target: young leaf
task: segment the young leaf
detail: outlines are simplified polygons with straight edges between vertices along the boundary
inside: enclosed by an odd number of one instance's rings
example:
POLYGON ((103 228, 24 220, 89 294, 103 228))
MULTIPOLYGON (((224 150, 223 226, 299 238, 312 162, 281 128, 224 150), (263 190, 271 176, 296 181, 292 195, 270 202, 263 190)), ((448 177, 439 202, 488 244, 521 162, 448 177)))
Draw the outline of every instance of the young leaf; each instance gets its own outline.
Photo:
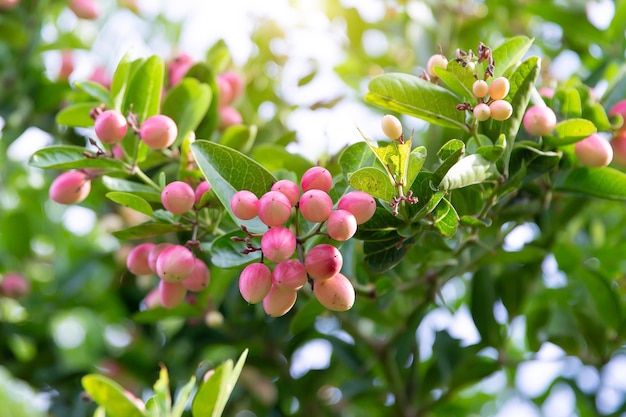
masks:
POLYGON ((465 122, 465 113, 456 109, 460 101, 456 95, 444 88, 431 83, 423 79, 409 74, 390 73, 375 77, 369 84, 369 91, 365 96, 366 101, 392 111, 420 118, 436 125, 470 131, 465 122))
POLYGON ((178 135, 175 143, 179 145, 183 138, 196 129, 205 116, 210 106, 212 98, 212 94, 210 86, 193 78, 184 78, 181 82, 170 90, 166 96, 162 108, 161 113, 169 116, 175 121, 178 128, 178 135))
POLYGON ((427 155, 427 149, 423 146, 419 146, 412 150, 409 156, 406 178, 406 189, 410 188, 415 180, 415 179, 422 168, 425 162, 427 155))
POLYGON ((105 409, 109 417, 145 417, 144 413, 138 409, 134 403, 124 394, 124 388, 111 379, 101 375, 90 374, 83 377, 81 381, 82 385, 85 390, 94 401, 105 409))
POLYGON ((85 156, 86 148, 83 147, 59 145, 61 146, 52 146, 40 149, 33 154, 29 160, 29 164, 34 167, 48 169, 68 169, 95 168, 106 169, 110 171, 125 171, 124 164, 122 161, 113 158, 105 157, 96 157, 88 158, 85 156))
POLYGON ((519 36, 517 37, 509 38, 500 45, 492 50, 492 56, 495 62, 494 77, 504 76, 508 76, 513 68, 517 65, 532 44, 534 40, 523 36, 519 36))
POLYGON ((438 157, 442 160, 446 160, 455 154, 459 151, 464 154, 465 150, 465 145, 462 140, 455 139, 451 139, 442 146, 437 153, 438 157))
POLYGON ((372 167, 366 167, 359 169, 350 175, 348 179, 350 185, 354 188, 358 190, 367 192, 373 196, 387 201, 391 201, 395 195, 396 190, 389 178, 382 170, 372 167))
POLYGON ((144 214, 148 216, 152 216, 153 212, 152 208, 148 202, 135 194, 122 192, 108 192, 105 196, 111 200, 123 206, 127 207, 144 214))
POLYGON ((101 103, 95 102, 84 102, 82 103, 72 104, 60 110, 57 114, 55 120, 57 124, 74 127, 92 127, 94 124, 94 119, 91 118, 89 114, 92 109, 101 103))
POLYGON ((133 73, 129 73, 128 87, 124 98, 123 107, 123 112, 131 111, 137 115, 140 122, 142 122, 149 117, 159 113, 161 102, 161 94, 163 86, 164 70, 164 63, 161 57, 155 55, 146 59, 133 73))
POLYGON ((473 85, 476 80, 473 70, 468 66, 464 66, 458 62, 453 60, 448 63, 446 68, 435 66, 434 70, 437 75, 448 87, 451 90, 461 98, 475 98, 472 89, 473 85))
POLYGON ((155 412, 159 416, 170 416, 171 408, 171 395, 169 385, 169 376, 167 370, 164 365, 161 365, 159 376, 153 387, 154 395, 147 404, 147 410, 155 412))
POLYGON ((101 84, 91 81, 83 81, 79 82, 75 82, 74 85, 79 89, 83 91, 93 98, 98 100, 99 104, 104 104, 109 109, 113 107, 113 105, 109 91, 103 86, 101 84))
POLYGON ((596 126, 588 120, 584 119, 569 119, 556 124, 555 131, 556 136, 544 136, 544 143, 550 146, 563 146, 577 142, 597 132, 596 126))
POLYGON ((475 154, 461 159, 447 171, 444 177, 439 184, 438 187, 444 190, 448 190, 460 188, 479 183, 495 178, 498 174, 495 164, 491 162, 481 155, 475 154))

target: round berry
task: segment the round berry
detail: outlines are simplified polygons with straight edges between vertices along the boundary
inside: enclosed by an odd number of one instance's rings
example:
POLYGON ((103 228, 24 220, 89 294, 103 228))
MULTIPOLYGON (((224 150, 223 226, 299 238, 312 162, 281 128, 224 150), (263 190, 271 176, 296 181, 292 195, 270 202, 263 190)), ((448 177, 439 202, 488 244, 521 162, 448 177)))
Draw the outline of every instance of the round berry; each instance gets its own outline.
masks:
POLYGON ((297 291, 305 285, 307 281, 307 273, 304 265, 299 260, 293 259, 287 260, 277 264, 272 273, 272 281, 274 286, 283 291, 297 291))
POLYGON ((611 139, 610 143, 613 150, 613 162, 617 165, 621 167, 626 167, 626 131, 620 131, 611 139))
POLYGON ((95 0, 70 0, 68 6, 70 9, 78 18, 88 20, 94 20, 98 18, 100 14, 100 9, 98 5, 95 0))
POLYGON ((313 189, 305 192, 301 197, 299 203, 299 208, 300 212, 305 219, 309 221, 318 223, 326 220, 332 211, 333 205, 332 199, 330 197, 327 193, 321 190, 313 189))
POLYGON ((176 123, 169 117, 165 115, 155 115, 145 120, 140 129, 140 137, 146 145, 152 149, 163 149, 172 145, 175 141, 178 134, 178 129, 176 123))
POLYGON ((291 215, 292 208, 291 203, 285 194, 278 191, 267 191, 259 200, 258 211, 258 215, 261 221, 268 226, 272 227, 275 226, 280 226, 287 222, 291 215))
POLYGON ((510 103, 504 100, 496 100, 489 105, 491 116, 494 120, 501 121, 508 120, 511 116, 513 111, 512 107, 510 103))
POLYGON ((621 131, 626 131, 626 100, 623 100, 619 101, 613 105, 609 112, 609 116, 621 115, 624 121, 624 122, 619 129, 621 131))
POLYGON ((234 101, 234 97, 231 85, 225 78, 219 76, 216 78, 216 82, 218 91, 218 103, 219 107, 224 107, 230 105, 234 101))
POLYGON ((115 144, 121 141, 126 135, 128 125, 126 119, 122 113, 116 110, 106 110, 97 116, 95 120, 94 126, 96 134, 101 141, 106 144, 115 144))
POLYGON ((180 282, 189 276, 193 270, 195 265, 194 256, 190 250, 184 246, 180 245, 173 245, 163 250, 156 260, 156 268, 158 276, 163 280, 169 282, 180 282))
POLYGON ((504 77, 498 77, 493 80, 489 86, 489 93, 490 99, 495 100, 501 100, 507 96, 509 92, 510 88, 510 83, 508 79, 504 77))
POLYGON ((130 251, 126 260, 126 264, 129 271, 135 275, 145 275, 150 274, 153 272, 149 265, 148 258, 150 253, 156 245, 152 243, 143 243, 136 246, 130 251))
POLYGON ((300 198, 300 191, 298 185, 292 181, 284 179, 276 182, 271 188, 272 191, 278 191, 284 194, 289 200, 292 206, 295 206, 298 202, 300 198))
POLYGON ((272 317, 279 317, 284 315, 292 309, 297 299, 297 292, 293 291, 284 292, 272 285, 271 289, 267 295, 263 300, 263 306, 266 314, 272 317))
POLYGON ((448 60, 444 55, 438 54, 433 54, 429 59, 427 63, 427 68, 428 74, 432 77, 438 77, 434 71, 434 67, 441 67, 445 69, 447 68, 448 60))
POLYGON ((317 280, 324 280, 329 278, 340 272, 343 264, 343 258, 340 251, 335 246, 328 244, 318 244, 309 250, 306 255, 304 264, 307 272, 310 276, 317 280))
POLYGON ((387 114, 383 116, 381 124, 382 130, 387 137, 392 140, 398 140, 403 134, 402 129, 402 125, 399 119, 392 115, 387 114))
POLYGON ((373 197, 369 193, 361 191, 351 191, 340 198, 337 205, 337 209, 346 210, 353 214, 357 220, 357 224, 363 224, 372 218, 376 210, 376 203, 373 197))
POLYGON ((351 238, 356 233, 357 227, 357 222, 355 216, 348 211, 339 209, 331 213, 326 224, 327 231, 330 237, 338 241, 345 241, 351 238))
POLYGON ((613 149, 607 140, 606 141, 603 137, 596 133, 580 141, 575 144, 575 153, 579 161, 584 165, 590 167, 603 167, 608 165, 613 159, 613 149))
POLYGON ((239 289, 242 296, 248 303, 255 304, 263 300, 269 292, 272 285, 272 273, 268 266, 262 263, 254 263, 245 267, 241 273, 239 279, 239 289))
POLYGON ((314 294, 318 301, 325 307, 334 311, 346 311, 353 307, 356 295, 354 287, 348 278, 340 273, 338 273, 331 278, 324 280, 315 282, 314 288, 314 294))
POLYGON ((148 263, 149 267, 152 272, 157 273, 156 263, 159 256, 165 249, 174 245, 171 243, 165 242, 155 245, 154 247, 150 252, 148 256, 148 263))
POLYGON ((239 98, 243 93, 245 89, 245 83, 244 79, 241 74, 233 71, 226 71, 222 73, 216 78, 226 81, 230 85, 230 89, 232 93, 231 102, 232 102, 239 98))
POLYGON ((168 309, 174 308, 182 303, 185 298, 186 293, 186 289, 181 283, 177 282, 168 282, 160 279, 158 286, 158 292, 160 300, 162 306, 168 309))
POLYGON ((55 178, 50 187, 49 194, 50 199, 61 204, 74 204, 79 203, 86 199, 91 190, 91 182, 87 174, 81 171, 70 171, 61 174, 55 178))
POLYGON ((193 188, 187 183, 180 181, 175 181, 165 186, 161 194, 161 201, 164 207, 173 214, 183 214, 189 211, 193 206, 195 202, 195 193, 193 188))
POLYGON ((542 136, 550 134, 554 129, 557 123, 556 115, 552 109, 546 106, 540 106, 536 105, 529 108, 524 115, 523 122, 524 129, 531 135, 542 136))
POLYGON ((31 290, 31 286, 29 280, 21 274, 16 272, 10 272, 6 273, 0 282, 0 295, 8 298, 17 299, 29 294, 31 290))
POLYGON ((233 213, 236 217, 242 220, 248 220, 252 219, 258 215, 259 205, 259 199, 255 194, 247 190, 242 190, 237 192, 231 197, 230 206, 233 213))
POLYGON ((491 116, 491 110, 489 106, 487 104, 483 103, 479 103, 474 107, 473 114, 476 119, 477 120, 481 122, 484 121, 488 120, 491 116))
POLYGON ((476 80, 473 84, 472 89, 473 93, 477 98, 481 99, 485 97, 486 97, 489 92, 489 86, 487 82, 483 80, 476 80))
POLYGON ((223 131, 229 127, 235 125, 241 125, 243 122, 242 116, 238 110, 230 106, 224 106, 219 109, 219 129, 223 131))
POLYGON ((174 86, 180 83, 190 68, 193 66, 194 62, 193 58, 189 54, 182 53, 175 58, 169 65, 168 70, 169 82, 170 86, 174 86))
POLYGON ((261 248, 264 256, 271 261, 278 263, 291 258, 296 248, 296 239, 293 233, 288 229, 284 227, 273 227, 264 233, 261 239, 261 248))
POLYGON ((301 179, 301 188, 303 192, 313 189, 318 189, 324 191, 328 193, 332 186, 332 176, 328 170, 322 167, 317 166, 308 169, 303 175, 301 179))
POLYGON ((209 285, 210 279, 210 271, 207 265, 199 258, 194 258, 194 266, 191 272, 186 278, 182 280, 182 284, 187 290, 195 292, 199 292, 205 289, 209 285))
POLYGON ((195 205, 199 205, 201 201, 204 194, 211 190, 211 186, 209 182, 207 181, 202 181, 196 186, 195 193, 195 205))

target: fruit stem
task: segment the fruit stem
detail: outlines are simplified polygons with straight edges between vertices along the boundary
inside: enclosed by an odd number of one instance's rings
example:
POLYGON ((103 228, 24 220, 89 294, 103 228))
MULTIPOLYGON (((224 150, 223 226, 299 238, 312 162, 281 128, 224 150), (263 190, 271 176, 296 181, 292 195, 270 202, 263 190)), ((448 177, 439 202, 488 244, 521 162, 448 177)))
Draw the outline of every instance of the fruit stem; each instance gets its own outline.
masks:
POLYGON ((133 165, 130 170, 130 174, 138 176, 142 181, 153 188, 159 192, 161 192, 161 188, 150 178, 136 165, 133 165))

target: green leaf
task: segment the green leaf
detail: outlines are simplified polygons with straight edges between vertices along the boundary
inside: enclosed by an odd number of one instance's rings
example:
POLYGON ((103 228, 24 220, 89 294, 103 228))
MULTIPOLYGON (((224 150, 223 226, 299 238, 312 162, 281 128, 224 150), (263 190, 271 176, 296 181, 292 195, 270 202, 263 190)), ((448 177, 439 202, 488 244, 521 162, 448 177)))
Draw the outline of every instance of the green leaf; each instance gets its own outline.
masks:
POLYGON ((438 187, 444 190, 448 190, 466 187, 470 185, 477 184, 496 178, 499 174, 495 165, 484 157, 478 154, 469 155, 459 161, 448 170, 438 187))
POLYGON ((224 40, 220 39, 207 51, 206 56, 206 61, 209 67, 213 69, 214 73, 218 74, 226 70, 231 59, 230 51, 224 40))
POLYGON ((177 232, 185 229, 178 225, 167 223, 160 223, 148 222, 139 225, 113 232, 112 235, 118 239, 123 240, 141 239, 151 237, 158 236, 169 233, 177 232))
POLYGON ((487 268, 479 268, 473 275, 471 282, 471 313, 475 324, 484 343, 490 346, 499 346, 501 340, 501 336, 499 326, 495 319, 494 312, 494 305, 496 301, 495 281, 487 268))
POLYGON ((365 142, 358 142, 351 145, 344 149, 339 156, 339 163, 345 176, 347 177, 352 173, 363 167, 370 167, 373 165, 375 157, 373 153, 368 150, 369 145, 365 142))
POLYGON ((444 88, 431 83, 423 79, 409 74, 390 73, 375 77, 369 84, 369 90, 365 98, 367 102, 392 111, 420 118, 436 125, 469 131, 468 127, 465 123, 465 113, 456 109, 460 100, 455 94, 444 88))
POLYGON ((380 198, 386 201, 391 201, 395 195, 396 190, 392 184, 387 174, 378 168, 369 167, 359 169, 350 175, 348 179, 349 184, 354 188, 358 190, 367 192, 376 198, 380 198))
POLYGON ((131 65, 130 56, 127 52, 121 59, 112 77, 111 86, 111 96, 113 108, 118 110, 122 109, 123 100, 128 87, 129 80, 131 75, 131 65))
POLYGON ((490 227, 492 223, 491 219, 487 218, 478 218, 473 216, 467 215, 462 215, 460 218, 460 223, 465 226, 474 227, 479 228, 490 227))
POLYGON ((587 268, 581 268, 572 274, 573 278, 580 281, 584 284, 586 292, 593 302, 594 309, 598 314, 603 323, 613 331, 618 332, 621 325, 623 316, 618 293, 615 292, 611 287, 610 281, 598 272, 587 268))
POLYGON ((596 126, 597 130, 602 131, 607 131, 612 129, 611 123, 606 112, 604 108, 599 102, 594 102, 587 105, 583 110, 582 117, 592 122, 596 126))
POLYGON ((254 160, 272 172, 276 172, 282 169, 295 173, 298 178, 302 177, 305 171, 312 167, 313 164, 305 158, 299 155, 289 153, 284 147, 273 144, 266 144, 257 146, 253 149, 252 156, 254 160))
POLYGON ((105 409, 109 417, 143 417, 144 413, 138 409, 132 401, 125 396, 124 392, 124 388, 112 380, 101 375, 90 374, 83 377, 81 381, 82 385, 85 390, 94 401, 105 409))
POLYGON ((258 130, 256 126, 238 125, 234 125, 225 130, 219 139, 219 143, 223 145, 239 151, 245 154, 249 153, 256 139, 258 130))
MULTIPOLYGON (((229 268, 238 267, 259 260, 261 255, 261 251, 257 251, 247 254, 240 253, 246 249, 246 243, 239 241, 233 241, 233 237, 244 238, 247 236, 242 230, 237 230, 223 235, 214 240, 211 244, 209 249, 211 254, 211 260, 212 264, 220 268, 229 268)), ((257 245, 260 248, 260 240, 257 245)))
POLYGON ((591 121, 584 119, 571 119, 560 122, 556 125, 555 130, 556 136, 544 136, 544 144, 551 146, 563 146, 577 142, 597 132, 596 126, 591 121))
POLYGON ((442 146, 439 150, 437 154, 441 160, 445 160, 453 156, 459 152, 457 151, 465 152, 465 145, 463 141, 456 139, 451 139, 442 146))
POLYGON ((186 405, 190 398, 192 393, 195 388, 196 382, 196 377, 192 376, 190 380, 178 391, 171 413, 171 417, 182 417, 186 407, 186 405))
POLYGON ((506 141, 504 135, 500 135, 498 139, 495 144, 490 144, 485 146, 481 146, 476 149, 475 153, 481 155, 486 159, 491 162, 496 162, 500 159, 504 152, 506 147, 506 141))
POLYGON ((210 106, 212 98, 212 94, 210 86, 193 78, 184 78, 181 82, 171 89, 169 91, 164 100, 161 113, 169 116, 176 122, 178 129, 178 135, 175 143, 180 144, 183 138, 196 129, 205 116, 210 106))
POLYGON ((127 192, 135 194, 150 202, 161 202, 161 192, 147 185, 133 181, 109 176, 102 176, 102 184, 109 190, 112 191, 127 192))
POLYGON ((161 94, 163 86, 164 72, 164 65, 163 60, 160 56, 153 55, 145 60, 135 71, 129 73, 128 87, 123 102, 123 113, 130 111, 137 115, 140 122, 144 121, 149 117, 158 114, 161 104, 161 94))
POLYGON ((473 70, 468 66, 464 66, 460 63, 454 60, 449 62, 446 68, 435 66, 434 71, 439 78, 445 83, 447 87, 451 90, 458 96, 465 99, 470 98, 474 99, 475 97, 472 90, 473 85, 476 80, 473 70))
POLYGON ((39 150, 34 153, 29 160, 29 164, 34 167, 48 169, 68 169, 95 168, 106 169, 110 171, 125 171, 124 164, 122 161, 113 158, 105 157, 95 157, 87 158, 84 153, 91 153, 83 147, 62 145, 60 146, 50 146, 39 150))
POLYGON ((95 99, 100 103, 105 104, 108 109, 113 107, 110 94, 107 88, 98 83, 91 81, 81 81, 79 82, 75 82, 74 84, 77 88, 86 93, 91 97, 95 99))
POLYGON ((608 167, 597 168, 579 167, 564 175, 557 183, 555 189, 561 191, 585 195, 612 200, 626 200, 626 174, 618 170, 608 167))
POLYGON ((153 212, 152 208, 148 202, 144 199, 134 194, 123 192, 110 192, 106 194, 106 197, 115 202, 123 206, 127 207, 144 214, 148 216, 152 216, 153 212))
POLYGON ((409 155, 411 151, 411 138, 402 143, 394 141, 381 144, 369 139, 361 132, 361 134, 369 147, 388 174, 392 185, 398 184, 406 185, 406 178, 409 160, 409 155))
POLYGON ((324 312, 325 308, 315 299, 310 299, 304 306, 299 309, 291 321, 289 331, 292 335, 297 335, 302 332, 313 328, 313 326, 317 318, 324 312))
POLYGON ((567 88, 557 92, 557 97, 562 98, 561 113, 567 118, 580 118, 582 114, 582 103, 580 94, 576 88, 567 88))
POLYGON ((230 208, 230 200, 235 193, 240 190, 249 190, 259 197, 266 193, 277 180, 269 171, 247 156, 233 149, 211 142, 199 139, 190 146, 195 159, 202 172, 211 185, 213 190, 220 201, 236 222, 245 224, 251 232, 264 231, 268 228, 257 219, 246 221, 241 221, 234 216, 230 208))
POLYGON ((169 417, 171 409, 171 395, 169 387, 169 376, 166 367, 161 364, 161 368, 159 373, 159 377, 153 386, 154 394, 146 408, 150 411, 155 411, 157 416, 169 417))
POLYGON ((406 224, 396 216, 394 216, 387 210, 378 206, 372 218, 359 226, 355 235, 355 238, 365 241, 375 241, 386 240, 390 238, 390 235, 395 235, 397 229, 399 229, 406 224))
POLYGON ((74 127, 92 127, 94 124, 94 120, 89 115, 91 110, 100 104, 97 102, 86 102, 84 103, 79 103, 70 105, 61 109, 57 114, 55 120, 57 124, 74 127))
POLYGON ((197 317, 202 314, 202 311, 198 305, 192 305, 185 303, 183 303, 171 309, 167 309, 163 307, 155 307, 138 312, 131 317, 134 322, 141 323, 156 323, 171 318, 188 318, 197 317))
POLYGON ((434 216, 433 225, 437 231, 447 238, 452 238, 456 233, 458 225, 458 214, 454 208, 447 199, 443 198, 434 211, 434 216))
POLYGON ((365 256, 365 263, 371 268, 374 273, 382 273, 392 268, 400 262, 405 256, 407 251, 415 242, 413 238, 404 238, 394 233, 386 240, 372 241, 364 241, 363 249, 365 256))
POLYGON ((492 50, 492 56, 495 62, 494 77, 504 76, 508 76, 531 46, 534 40, 530 38, 522 36, 510 38, 492 50))
POLYGON ((423 146, 419 146, 412 150, 409 156, 406 178, 406 188, 409 190, 423 166, 426 160, 427 154, 427 148, 423 146))

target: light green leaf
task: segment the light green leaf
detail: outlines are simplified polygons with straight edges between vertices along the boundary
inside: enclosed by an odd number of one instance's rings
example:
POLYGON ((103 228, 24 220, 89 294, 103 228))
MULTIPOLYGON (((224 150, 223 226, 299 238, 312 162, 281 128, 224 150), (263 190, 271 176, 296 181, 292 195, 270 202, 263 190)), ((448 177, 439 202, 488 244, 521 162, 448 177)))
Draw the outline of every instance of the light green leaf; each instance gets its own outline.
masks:
POLYGON ((339 163, 343 172, 346 177, 360 168, 373 166, 375 155, 367 149, 370 146, 365 142, 358 142, 351 145, 342 151, 339 157, 339 163))
POLYGON ((56 124, 74 127, 92 127, 94 124, 94 120, 89 114, 91 110, 100 104, 97 102, 86 102, 69 105, 60 110, 56 116, 56 124))
POLYGON ((458 225, 458 214, 454 208, 447 199, 443 198, 434 211, 434 218, 433 225, 437 231, 447 238, 452 238, 456 233, 458 225))
POLYGON ((155 412, 159 416, 166 417, 170 417, 171 407, 171 395, 169 385, 169 376, 165 366, 161 365, 158 379, 153 386, 154 394, 152 398, 148 409, 155 412))
POLYGON ((131 62, 129 54, 125 54, 120 61, 112 77, 111 86, 111 96, 113 108, 118 110, 122 109, 123 100, 128 87, 128 85, 131 75, 131 62))
POLYGON ((83 147, 59 145, 61 146, 52 146, 40 149, 33 154, 29 160, 29 164, 34 167, 48 169, 67 169, 96 168, 105 169, 109 171, 125 171, 124 164, 122 161, 109 157, 95 157, 87 158, 84 153, 89 152, 83 147))
POLYGON ((472 89, 473 85, 476 80, 473 70, 468 66, 465 67, 459 62, 453 60, 448 63, 446 68, 435 66, 434 71, 441 80, 445 83, 447 87, 460 97, 466 99, 470 98, 474 99, 474 95, 472 89))
POLYGON ((556 146, 563 146, 577 142, 597 132, 597 130, 594 124, 588 120, 584 119, 569 119, 556 124, 555 131, 556 136, 545 136, 544 141, 547 145, 556 146))
POLYGON ((492 54, 495 64, 494 77, 504 76, 508 76, 531 46, 534 40, 530 38, 522 36, 510 38, 492 50, 492 54))
POLYGON ((474 154, 463 158, 450 168, 440 183, 438 187, 444 190, 448 190, 466 187, 470 185, 477 184, 496 178, 499 175, 495 164, 479 154, 474 154))
POLYGON ((236 125, 228 127, 219 138, 219 143, 223 145, 239 151, 245 154, 249 153, 256 139, 258 128, 254 125, 249 126, 245 125, 236 125))
POLYGON ((163 58, 153 55, 140 64, 138 68, 133 72, 133 67, 128 75, 130 76, 123 104, 123 113, 131 111, 137 115, 140 122, 144 121, 149 117, 158 114, 161 104, 161 94, 163 86, 164 70, 163 58))
POLYGON ((276 172, 280 170, 286 170, 295 173, 298 178, 301 178, 305 171, 314 166, 311 162, 302 156, 290 153, 282 146, 271 144, 265 144, 254 147, 251 157, 257 162, 272 172, 276 172))
POLYGON ((104 104, 109 109, 113 107, 110 94, 107 88, 98 83, 91 81, 80 81, 73 84, 79 89, 98 101, 100 105, 100 103, 104 104))
POLYGON ((171 417, 182 417, 186 407, 186 405, 195 387, 196 383, 196 377, 192 376, 190 380, 178 391, 174 404, 172 408, 171 417))
POLYGON ((152 208, 148 202, 144 199, 140 197, 135 194, 123 192, 110 192, 106 194, 106 197, 115 202, 123 206, 127 207, 144 214, 148 216, 152 216, 153 212, 152 208))
POLYGON ((396 189, 391 183, 387 174, 379 169, 372 167, 364 167, 366 168, 361 168, 351 174, 348 179, 349 184, 354 188, 358 190, 367 192, 373 196, 387 201, 391 201, 395 195, 396 189))
POLYGON ((609 167, 595 168, 581 167, 573 170, 560 179, 555 188, 560 191, 564 191, 612 200, 626 200, 626 174, 618 170, 609 167))
POLYGON ((438 156, 442 161, 447 159, 459 152, 464 153, 465 151, 465 145, 463 141, 456 139, 451 139, 442 146, 437 153, 438 156))
POLYGON ((135 194, 150 202, 161 202, 161 192, 158 190, 145 184, 114 177, 106 176, 102 176, 102 184, 109 190, 112 191, 127 192, 135 194))
POLYGON ((205 116, 210 106, 212 95, 211 89, 209 85, 201 82, 194 78, 184 78, 181 82, 171 89, 166 96, 162 108, 161 113, 169 116, 176 122, 178 129, 178 135, 175 143, 179 145, 183 138, 196 129, 205 116))
POLYGON ((169 223, 160 223, 148 222, 139 225, 113 232, 112 233, 113 236, 120 240, 142 239, 150 237, 158 236, 169 233, 178 232, 185 229, 181 226, 169 223))
POLYGON ((425 162, 427 155, 427 148, 423 146, 419 146, 412 150, 409 156, 406 178, 406 188, 409 189, 412 185, 415 179, 422 168, 425 162))
POLYGON ((105 409, 109 417, 143 417, 144 413, 138 409, 132 401, 125 396, 124 392, 124 388, 112 380, 101 375, 90 374, 83 377, 81 381, 84 389, 96 403, 105 409))
POLYGON ((561 112, 565 118, 580 118, 582 114, 582 103, 580 94, 577 89, 572 87, 573 88, 567 88, 561 91, 557 92, 557 97, 562 98, 561 112))

